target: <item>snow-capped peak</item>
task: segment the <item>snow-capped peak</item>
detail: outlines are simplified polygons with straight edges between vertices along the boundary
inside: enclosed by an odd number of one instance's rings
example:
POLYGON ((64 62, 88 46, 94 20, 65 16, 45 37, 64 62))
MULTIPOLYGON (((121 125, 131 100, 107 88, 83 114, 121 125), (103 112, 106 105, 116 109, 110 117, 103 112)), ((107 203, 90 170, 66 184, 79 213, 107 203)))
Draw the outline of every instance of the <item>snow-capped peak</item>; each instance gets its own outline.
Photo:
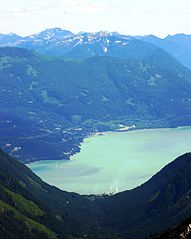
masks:
POLYGON ((60 28, 49 28, 51 29, 47 29, 39 33, 35 34, 29 37, 33 38, 36 37, 36 38, 40 38, 46 40, 54 39, 58 39, 74 35, 73 33, 67 30, 64 30, 60 28))

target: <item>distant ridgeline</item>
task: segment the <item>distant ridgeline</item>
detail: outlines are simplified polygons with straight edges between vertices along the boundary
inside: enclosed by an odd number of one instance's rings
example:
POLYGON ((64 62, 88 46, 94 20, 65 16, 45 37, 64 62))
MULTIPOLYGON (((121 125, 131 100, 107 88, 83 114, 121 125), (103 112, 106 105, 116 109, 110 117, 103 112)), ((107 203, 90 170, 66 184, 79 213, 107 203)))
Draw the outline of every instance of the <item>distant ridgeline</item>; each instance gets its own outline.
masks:
POLYGON ((70 32, 55 28, 47 30, 39 34, 23 38, 14 34, 8 35, 0 35, 0 46, 10 46, 0 48, 0 79, 1 83, 0 96, 0 147, 22 161, 26 162, 49 159, 68 159, 74 153, 79 151, 79 146, 84 137, 94 132, 120 129, 120 125, 131 126, 136 124, 136 128, 163 127, 173 127, 191 124, 191 71, 182 65, 170 55, 152 43, 148 42, 141 38, 140 39, 121 35, 117 33, 100 32, 96 33, 80 33, 76 35, 70 32))
POLYGON ((83 59, 91 57, 95 55, 102 56, 107 56, 125 58, 134 57, 136 53, 136 59, 146 55, 148 50, 147 47, 151 46, 152 44, 163 49, 174 57, 181 63, 191 69, 191 35, 181 34, 169 35, 163 39, 157 37, 153 35, 132 37, 127 35, 122 35, 116 32, 111 32, 103 31, 91 33, 92 32, 80 32, 77 34, 58 28, 53 28, 51 29, 47 29, 39 33, 26 37, 22 37, 15 34, 0 34, 0 47, 10 46, 30 49, 44 55, 56 57, 63 57, 67 59, 83 59))
POLYGON ((141 239, 145 238, 166 239, 190 238, 190 229, 191 203, 191 153, 188 153, 178 158, 163 169, 140 187, 111 196, 104 195, 100 196, 91 195, 87 196, 81 196, 75 193, 70 193, 62 191, 45 183, 24 165, 7 154, 0 150, 0 234, 1 238, 6 239, 14 238, 15 239, 59 239, 63 238, 68 239, 86 238, 91 239, 141 239), (175 227, 173 226, 178 224, 187 218, 187 220, 175 227), (167 232, 161 234, 164 230, 167 232), (152 236, 157 234, 159 236, 152 236))

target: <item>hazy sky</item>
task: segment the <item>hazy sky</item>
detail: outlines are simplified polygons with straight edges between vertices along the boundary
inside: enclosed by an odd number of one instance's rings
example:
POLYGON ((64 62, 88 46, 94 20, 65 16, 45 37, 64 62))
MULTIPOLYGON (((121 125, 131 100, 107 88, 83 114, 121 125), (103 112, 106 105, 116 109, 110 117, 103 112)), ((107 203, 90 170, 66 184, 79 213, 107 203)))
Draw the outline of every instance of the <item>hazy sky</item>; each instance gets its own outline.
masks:
POLYGON ((47 28, 58 27, 72 31, 76 33, 80 31, 89 31, 93 32, 102 30, 117 31, 120 33, 132 35, 139 35, 154 34, 160 36, 164 36, 169 34, 182 33, 191 34, 191 0, 37 0, 0 0, 0 33, 8 33, 13 32, 24 36, 36 33, 47 28))

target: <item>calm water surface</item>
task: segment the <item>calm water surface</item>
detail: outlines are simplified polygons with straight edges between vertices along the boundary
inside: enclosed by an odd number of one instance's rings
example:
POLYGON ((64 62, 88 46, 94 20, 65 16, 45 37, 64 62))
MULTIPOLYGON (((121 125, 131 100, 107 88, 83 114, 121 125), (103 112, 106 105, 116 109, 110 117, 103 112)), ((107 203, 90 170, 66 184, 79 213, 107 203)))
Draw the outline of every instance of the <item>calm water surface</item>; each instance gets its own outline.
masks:
POLYGON ((62 160, 50 161, 41 161, 29 164, 28 166, 45 181, 64 190, 76 192, 83 194, 95 193, 96 194, 121 191, 133 188, 145 182, 153 175, 178 156, 186 152, 191 152, 191 127, 182 127, 175 129, 157 129, 141 130, 126 132, 115 132, 107 133, 101 136, 93 136, 84 140, 81 147, 81 152, 71 157, 71 160, 67 161, 62 160))

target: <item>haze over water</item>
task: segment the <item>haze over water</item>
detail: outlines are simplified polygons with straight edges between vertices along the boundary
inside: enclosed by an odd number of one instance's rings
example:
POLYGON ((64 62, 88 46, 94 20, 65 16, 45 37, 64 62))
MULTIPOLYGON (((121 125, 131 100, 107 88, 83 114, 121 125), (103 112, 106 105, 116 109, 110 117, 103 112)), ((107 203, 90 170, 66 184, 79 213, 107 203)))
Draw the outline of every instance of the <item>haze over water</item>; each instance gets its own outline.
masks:
POLYGON ((67 161, 63 160, 49 161, 41 161, 32 163, 28 165, 31 169, 45 181, 64 190, 76 192, 83 194, 98 194, 112 192, 116 192, 131 189, 142 184, 166 165, 180 155, 186 152, 191 152, 191 146, 190 140, 191 136, 191 127, 181 127, 183 128, 171 129, 157 129, 141 130, 126 132, 115 132, 107 133, 101 136, 93 136, 84 140, 81 147, 81 152, 71 157, 71 160, 67 161))

